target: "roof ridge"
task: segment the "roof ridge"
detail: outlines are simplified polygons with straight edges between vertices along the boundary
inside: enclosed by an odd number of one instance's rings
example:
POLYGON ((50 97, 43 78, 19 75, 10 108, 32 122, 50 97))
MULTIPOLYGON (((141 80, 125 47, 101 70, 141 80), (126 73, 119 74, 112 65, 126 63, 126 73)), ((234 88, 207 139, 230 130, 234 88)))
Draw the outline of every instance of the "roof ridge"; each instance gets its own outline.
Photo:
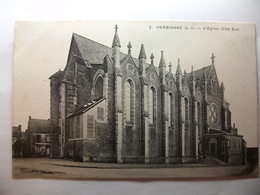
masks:
MULTIPOLYGON (((90 41, 94 43, 96 43, 107 48, 112 49, 111 47, 105 45, 95 41, 91 39, 85 37, 76 33, 73 33, 73 37, 75 35, 90 41)), ((121 51, 120 53, 122 53, 121 51)))
MULTIPOLYGON (((194 73, 199 71, 203 71, 203 68, 198 69, 193 71, 194 73)), ((209 65, 205 67, 204 68, 206 69, 212 66, 213 65, 209 65)), ((191 74, 191 72, 187 73, 186 72, 186 76, 191 74)))
POLYGON ((85 113, 86 112, 98 104, 105 99, 107 98, 104 96, 100 98, 95 99, 97 100, 92 100, 92 102, 87 102, 89 103, 85 104, 77 109, 72 113, 71 112, 68 116, 67 114, 67 117, 70 117, 78 115, 82 113, 85 113), (91 105, 86 105, 89 104, 91 105))

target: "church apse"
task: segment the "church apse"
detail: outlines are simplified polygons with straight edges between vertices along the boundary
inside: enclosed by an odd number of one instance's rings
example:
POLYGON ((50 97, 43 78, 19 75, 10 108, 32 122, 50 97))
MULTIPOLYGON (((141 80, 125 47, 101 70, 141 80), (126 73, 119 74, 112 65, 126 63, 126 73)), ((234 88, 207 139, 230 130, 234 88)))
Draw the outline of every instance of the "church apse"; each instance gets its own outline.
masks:
POLYGON ((146 60, 145 46, 141 44, 138 58, 133 57, 131 52, 132 46, 130 41, 127 46, 128 52, 122 54, 118 28, 116 25, 112 47, 108 47, 79 35, 73 33, 67 64, 64 70, 58 72, 51 76, 51 124, 52 144, 51 156, 72 158, 76 160, 85 161, 128 163, 193 163, 208 155, 214 156, 224 161, 233 162, 238 158, 242 158, 243 146, 242 142, 243 136, 238 135, 231 125, 231 113, 229 109, 229 105, 224 96, 224 84, 219 84, 215 63, 215 54, 211 56, 212 64, 193 71, 193 65, 190 72, 182 71, 179 58, 175 64, 168 63, 168 69, 162 50, 159 64, 154 64, 154 55, 150 54, 150 60, 146 60), (232 145, 229 140, 237 140, 232 145), (229 157, 232 152, 234 157, 229 157), (175 66, 176 72, 172 71, 175 66))

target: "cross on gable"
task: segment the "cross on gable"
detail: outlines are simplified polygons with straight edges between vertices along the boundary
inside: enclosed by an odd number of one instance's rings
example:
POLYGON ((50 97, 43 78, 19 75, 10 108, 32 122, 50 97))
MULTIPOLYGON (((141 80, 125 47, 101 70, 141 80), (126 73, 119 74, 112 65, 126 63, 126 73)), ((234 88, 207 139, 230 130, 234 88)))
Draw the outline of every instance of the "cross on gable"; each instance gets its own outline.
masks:
POLYGON ((129 54, 131 51, 132 46, 130 42, 129 42, 127 46, 129 54))
POLYGON ((171 68, 172 66, 171 61, 168 66, 169 68, 170 73, 171 72, 171 68))
POLYGON ((150 57, 151 61, 151 64, 153 64, 153 62, 154 56, 152 52, 150 57))
POLYGON ((212 61, 212 65, 214 65, 214 58, 216 57, 213 52, 211 57, 212 61))

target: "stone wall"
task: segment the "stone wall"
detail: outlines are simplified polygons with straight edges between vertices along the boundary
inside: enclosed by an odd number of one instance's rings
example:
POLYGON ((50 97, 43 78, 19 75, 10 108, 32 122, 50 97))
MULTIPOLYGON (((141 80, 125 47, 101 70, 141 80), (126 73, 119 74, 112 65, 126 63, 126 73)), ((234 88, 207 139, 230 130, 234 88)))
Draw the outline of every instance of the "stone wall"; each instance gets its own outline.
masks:
POLYGON ((60 98, 59 89, 60 85, 59 82, 59 78, 57 77, 51 77, 50 80, 51 81, 50 84, 50 131, 51 129, 50 136, 51 145, 50 150, 50 156, 51 158, 55 158, 60 156, 60 144, 59 139, 60 133, 59 120, 60 116, 59 105, 61 97, 60 98))
POLYGON ((86 162, 90 161, 99 162, 115 162, 114 146, 113 139, 111 132, 107 131, 109 130, 107 123, 100 123, 96 121, 95 124, 95 138, 93 139, 84 139, 83 142, 83 161, 86 162))
POLYGON ((125 108, 123 105, 123 122, 122 143, 123 143, 122 150, 123 162, 129 162, 127 163, 136 162, 140 162, 141 152, 141 144, 140 146, 141 140, 141 86, 141 82, 139 76, 139 71, 132 61, 131 62, 131 58, 129 58, 129 60, 124 63, 121 67, 122 75, 122 101, 123 99, 122 105, 126 104, 124 96, 125 91, 124 86, 125 88, 125 82, 128 82, 130 78, 134 89, 133 95, 131 91, 131 93, 133 100, 134 101, 127 104, 131 105, 134 104, 134 115, 133 122, 131 123, 126 122, 125 108))

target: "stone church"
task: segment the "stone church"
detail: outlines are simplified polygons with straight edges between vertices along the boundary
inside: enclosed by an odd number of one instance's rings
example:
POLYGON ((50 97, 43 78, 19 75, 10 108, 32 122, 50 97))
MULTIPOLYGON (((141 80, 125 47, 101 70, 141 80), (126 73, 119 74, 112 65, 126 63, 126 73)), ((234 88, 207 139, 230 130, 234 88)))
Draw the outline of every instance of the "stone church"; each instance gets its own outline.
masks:
POLYGON ((212 63, 196 71, 191 66, 191 72, 182 71, 179 58, 175 68, 169 62, 168 69, 162 51, 159 65, 154 64, 154 57, 152 53, 148 59, 143 45, 140 46, 140 52, 138 58, 133 57, 131 53, 131 45, 129 41, 127 54, 120 52, 121 45, 116 25, 112 47, 108 47, 89 39, 73 33, 66 66, 64 70, 60 70, 50 77, 50 90, 51 110, 50 115, 51 137, 51 158, 69 158, 85 162, 89 161, 123 163, 194 163, 206 156, 212 156, 229 164, 240 164, 244 162, 245 142, 242 135, 238 134, 235 125, 231 126, 231 113, 229 109, 229 104, 225 99, 225 91, 224 84, 219 82, 214 61, 214 54, 211 55, 212 63))

